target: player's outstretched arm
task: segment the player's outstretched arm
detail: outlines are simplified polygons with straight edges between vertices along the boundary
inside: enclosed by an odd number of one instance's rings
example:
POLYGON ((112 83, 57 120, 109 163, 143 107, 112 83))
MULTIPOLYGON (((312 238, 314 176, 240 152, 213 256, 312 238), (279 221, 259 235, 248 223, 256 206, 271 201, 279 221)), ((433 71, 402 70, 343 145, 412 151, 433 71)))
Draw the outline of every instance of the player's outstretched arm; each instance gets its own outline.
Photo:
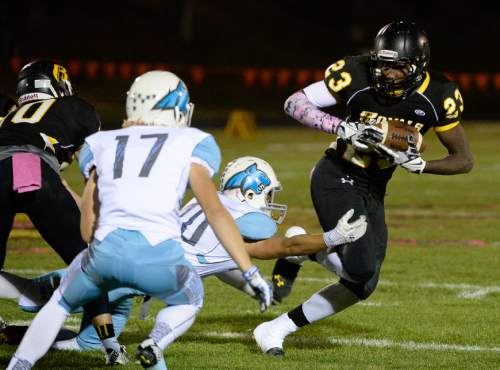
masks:
POLYGON ((96 174, 94 170, 90 176, 90 177, 85 186, 82 197, 80 229, 83 240, 90 244, 97 226, 99 204, 96 174))
POLYGON ((318 252, 325 248, 332 248, 336 246, 356 241, 365 234, 367 226, 366 217, 362 215, 354 221, 349 222, 355 211, 351 209, 340 219, 334 229, 324 233, 316 235, 297 235, 290 238, 282 237, 274 237, 260 242, 247 244, 247 250, 251 256, 260 259, 271 259, 297 255, 306 255, 318 252))
POLYGON ((192 163, 189 178, 189 183, 194 194, 205 214, 208 222, 214 231, 218 239, 229 253, 238 266, 243 272, 244 277, 257 294, 261 305, 260 309, 264 312, 271 303, 272 297, 272 288, 263 278, 256 266, 252 264, 241 235, 233 219, 218 197, 216 189, 210 177, 208 170, 200 164, 192 163))

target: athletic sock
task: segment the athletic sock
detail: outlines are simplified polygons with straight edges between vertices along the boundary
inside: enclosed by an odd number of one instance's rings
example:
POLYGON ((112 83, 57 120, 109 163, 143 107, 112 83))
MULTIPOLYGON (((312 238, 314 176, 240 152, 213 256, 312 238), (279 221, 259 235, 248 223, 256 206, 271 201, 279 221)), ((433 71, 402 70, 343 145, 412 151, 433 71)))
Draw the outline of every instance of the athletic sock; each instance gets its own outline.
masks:
POLYGON ((158 312, 154 326, 149 336, 153 339, 156 344, 163 350, 171 344, 176 339, 186 332, 194 322, 198 308, 193 305, 175 305, 164 308, 158 312))
POLYGON ((112 324, 105 324, 103 325, 95 326, 96 330, 101 341, 106 350, 110 349, 119 352, 120 350, 120 344, 117 339, 115 335, 114 328, 112 324))
POLYGON ((300 264, 294 263, 283 258, 277 260, 275 265, 273 269, 272 276, 279 275, 288 279, 293 282, 297 276, 301 266, 300 264))
POLYGON ((312 323, 322 319, 336 314, 359 301, 359 298, 352 292, 343 285, 339 283, 335 283, 328 286, 313 295, 300 306, 300 312, 296 312, 294 317, 296 317, 299 322, 305 322, 299 320, 306 320, 307 323, 312 323))
POLYGON ((299 306, 289 312, 288 313, 287 315, 292 322, 298 327, 302 327, 306 325, 311 324, 310 323, 307 319, 304 313, 302 305, 299 305, 299 306))

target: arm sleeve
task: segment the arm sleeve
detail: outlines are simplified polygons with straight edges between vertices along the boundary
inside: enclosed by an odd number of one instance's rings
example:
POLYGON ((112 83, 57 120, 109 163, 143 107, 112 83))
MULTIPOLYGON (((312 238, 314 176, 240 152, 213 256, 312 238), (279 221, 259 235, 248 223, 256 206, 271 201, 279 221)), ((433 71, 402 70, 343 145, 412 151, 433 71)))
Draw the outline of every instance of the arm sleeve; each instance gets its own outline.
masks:
POLYGON ((90 148, 89 143, 85 142, 80 152, 79 157, 79 164, 80 170, 85 179, 89 179, 91 170, 95 167, 95 161, 94 156, 90 148))
POLYGON ((310 101, 304 91, 298 91, 289 97, 285 102, 284 109, 285 113, 299 122, 304 125, 310 127, 323 131, 330 134, 337 132, 339 126, 343 121, 339 118, 329 114, 319 109, 315 104, 310 101))
POLYGON ((268 216, 262 213, 256 212, 251 212, 242 216, 235 220, 237 226, 243 238, 247 240, 257 241, 266 239, 270 238, 275 235, 277 231, 277 227, 275 222, 268 216))
POLYGON ((209 171, 211 176, 218 172, 221 162, 221 153, 219 148, 214 138, 210 135, 197 144, 192 153, 192 162, 200 164, 207 168, 209 171))

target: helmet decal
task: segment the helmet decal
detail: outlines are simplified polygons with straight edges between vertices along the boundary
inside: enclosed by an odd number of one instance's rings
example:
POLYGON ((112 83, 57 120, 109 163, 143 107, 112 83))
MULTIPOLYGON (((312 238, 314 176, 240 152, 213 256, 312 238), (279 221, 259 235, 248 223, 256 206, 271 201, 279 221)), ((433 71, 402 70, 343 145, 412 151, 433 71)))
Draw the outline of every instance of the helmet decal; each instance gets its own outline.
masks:
POLYGON ((160 100, 153 106, 152 110, 172 110, 178 107, 179 111, 185 114, 187 110, 189 102, 189 94, 186 87, 182 81, 179 82, 175 90, 171 91, 160 100))
POLYGON ((59 82, 62 81, 67 81, 70 79, 66 70, 63 66, 56 64, 54 64, 53 73, 54 78, 59 82))
POLYGON ((228 180, 222 190, 227 190, 239 188, 244 195, 248 190, 253 190, 257 194, 261 194, 264 189, 271 184, 271 180, 269 178, 266 173, 258 169, 256 163, 253 163, 245 169, 235 174, 230 178, 228 180))

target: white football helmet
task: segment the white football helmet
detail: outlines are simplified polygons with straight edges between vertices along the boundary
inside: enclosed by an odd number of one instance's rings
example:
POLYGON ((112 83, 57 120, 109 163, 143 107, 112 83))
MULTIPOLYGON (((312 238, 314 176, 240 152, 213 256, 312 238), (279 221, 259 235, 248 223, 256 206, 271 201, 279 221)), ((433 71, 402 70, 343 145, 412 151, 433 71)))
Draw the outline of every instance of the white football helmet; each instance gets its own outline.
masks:
POLYGON ((127 93, 126 107, 127 121, 138 122, 147 125, 154 125, 172 127, 186 127, 190 125, 194 104, 190 102, 189 93, 185 84, 175 74, 165 71, 150 71, 136 78, 130 89, 127 93))
POLYGON ((287 209, 287 205, 274 203, 275 192, 283 190, 278 180, 272 167, 265 161, 256 157, 246 156, 235 159, 227 164, 221 176, 220 185, 220 191, 226 196, 242 202, 246 202, 251 206, 265 212, 279 224, 282 223, 286 215, 287 209))

